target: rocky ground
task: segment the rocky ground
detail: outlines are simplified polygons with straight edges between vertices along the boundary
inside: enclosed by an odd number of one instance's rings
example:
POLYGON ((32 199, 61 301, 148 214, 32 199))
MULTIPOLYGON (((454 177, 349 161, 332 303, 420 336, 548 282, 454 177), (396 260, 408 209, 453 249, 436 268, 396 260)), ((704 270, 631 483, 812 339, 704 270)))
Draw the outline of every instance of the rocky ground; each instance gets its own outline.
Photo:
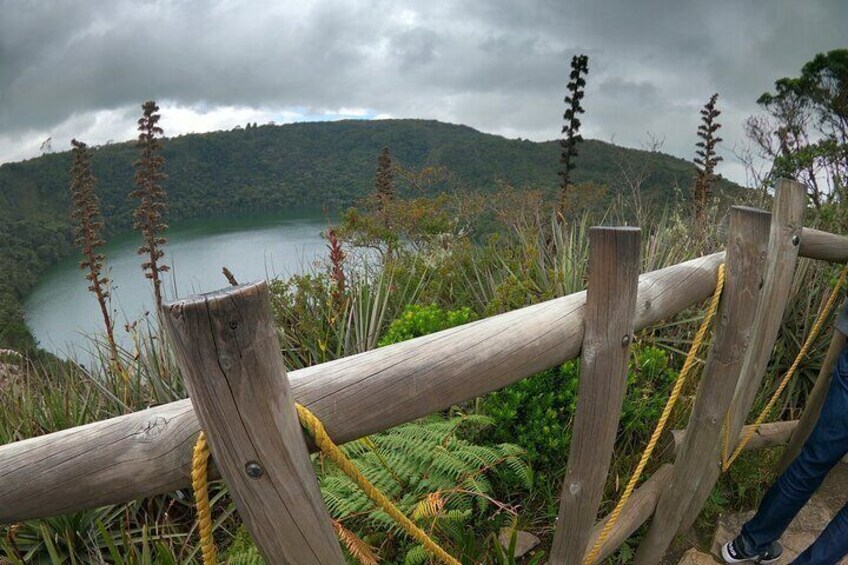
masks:
MULTIPOLYGON (((811 544, 834 516, 848 500, 848 463, 843 462, 833 470, 819 490, 791 524, 781 540, 784 547, 784 555, 779 564, 789 564, 807 547, 811 544)), ((726 515, 719 521, 709 554, 694 548, 684 554, 678 565, 713 565, 721 563, 720 554, 721 545, 733 538, 739 532, 741 525, 753 515, 753 511, 743 513, 726 515)), ((841 560, 841 565, 848 565, 848 558, 841 560)))

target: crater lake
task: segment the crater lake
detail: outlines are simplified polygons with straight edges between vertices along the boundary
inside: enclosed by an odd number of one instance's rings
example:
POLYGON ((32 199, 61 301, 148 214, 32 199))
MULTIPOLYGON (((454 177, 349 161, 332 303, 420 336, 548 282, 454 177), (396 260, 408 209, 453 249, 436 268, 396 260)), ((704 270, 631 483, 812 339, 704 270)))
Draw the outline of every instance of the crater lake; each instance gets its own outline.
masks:
MULTIPOLYGON (((304 272, 326 254, 326 241, 321 237, 329 222, 321 212, 313 210, 299 210, 285 213, 226 216, 176 222, 167 230, 164 263, 172 269, 163 275, 166 300, 214 290, 229 285, 222 272, 223 266, 229 268, 240 283, 304 272)), ((62 357, 84 358, 92 348, 92 337, 104 334, 103 322, 96 296, 89 291, 85 273, 79 267, 80 256, 76 253, 45 272, 24 304, 27 323, 41 347, 62 357)), ((113 238, 102 248, 111 282, 111 302, 116 338, 122 346, 130 346, 130 338, 124 326, 129 322, 142 321, 148 316, 154 316, 152 287, 140 266, 145 259, 136 253, 141 242, 138 233, 127 233, 113 238)))

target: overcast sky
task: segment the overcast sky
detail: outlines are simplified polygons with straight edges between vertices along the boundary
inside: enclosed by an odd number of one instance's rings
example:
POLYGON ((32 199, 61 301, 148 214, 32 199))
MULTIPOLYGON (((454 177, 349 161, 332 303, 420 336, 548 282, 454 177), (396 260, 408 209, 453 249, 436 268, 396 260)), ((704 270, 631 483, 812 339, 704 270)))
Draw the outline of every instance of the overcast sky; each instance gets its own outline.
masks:
POLYGON ((663 151, 691 159, 699 108, 714 91, 720 94, 724 162, 720 172, 742 182, 745 178, 732 152, 745 143, 741 128, 744 118, 757 110, 755 99, 781 76, 797 75, 802 64, 819 52, 848 46, 848 0, 682 1, 678 0, 402 1, 303 0, 291 1, 76 1, 0 0, 0 163, 38 156, 41 143, 52 135, 54 150, 66 150, 73 136, 93 144, 133 139, 141 102, 153 98, 160 103, 166 135, 227 129, 250 122, 268 123, 357 117, 430 118, 469 125, 486 132, 545 141, 560 136, 564 91, 571 56, 582 51, 590 57, 583 135, 639 148, 650 136, 665 140, 663 151))

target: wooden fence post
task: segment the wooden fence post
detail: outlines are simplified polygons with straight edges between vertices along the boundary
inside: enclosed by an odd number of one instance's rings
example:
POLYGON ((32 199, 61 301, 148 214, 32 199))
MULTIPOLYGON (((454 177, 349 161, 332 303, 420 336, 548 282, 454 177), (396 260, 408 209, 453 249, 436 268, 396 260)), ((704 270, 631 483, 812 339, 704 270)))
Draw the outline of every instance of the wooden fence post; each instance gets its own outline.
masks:
POLYGON ((671 479, 661 494, 651 526, 636 554, 636 563, 653 565, 660 562, 678 530, 689 505, 701 506, 704 501, 699 499, 702 480, 708 495, 720 472, 722 428, 739 378, 746 349, 749 342, 756 312, 769 236, 769 214, 761 210, 739 207, 731 209, 726 268, 726 280, 716 327, 693 409, 689 419, 683 444, 675 461, 671 479))
MULTIPOLYGON (((778 467, 778 473, 782 473, 795 458, 801 450, 804 443, 818 421, 821 409, 827 395, 832 379, 832 373, 840 355, 846 343, 846 336, 834 328, 829 348, 824 359, 815 383, 797 426, 791 436, 789 442, 782 455, 778 467)), ((844 301, 841 308, 845 308, 844 301)), ((835 290, 836 293, 842 290, 835 290)))
MULTIPOLYGON (((730 423, 728 452, 733 453, 762 381, 778 335, 791 289, 800 248, 800 240, 806 203, 806 191, 804 185, 794 181, 782 180, 777 183, 770 228, 769 243, 762 289, 753 328, 753 334, 745 355, 741 373, 727 417, 730 423)), ((693 525, 704 504, 692 504, 687 512, 678 531, 685 531, 693 525)), ((706 500, 715 481, 704 481, 695 500, 706 500)))
POLYGON ((804 185, 794 181, 782 180, 777 183, 773 207, 766 270, 751 343, 746 353, 741 375, 730 410, 730 452, 735 447, 737 439, 755 399, 778 335, 791 288, 798 256, 806 202, 806 191, 804 185))
POLYGON ((581 369, 577 405, 567 469, 562 489, 558 519, 551 551, 550 564, 578 564, 582 562, 601 499, 612 455, 626 387, 630 346, 634 329, 637 289, 640 265, 641 231, 635 228, 608 228, 592 227, 589 234, 590 240, 587 299, 585 314, 585 330, 581 355, 581 369))
POLYGON ((201 426, 205 430, 212 454, 243 520, 267 563, 304 564, 344 564, 345 560, 331 525, 330 517, 322 499, 296 412, 271 316, 267 284, 262 282, 180 300, 162 307, 162 318, 201 426))

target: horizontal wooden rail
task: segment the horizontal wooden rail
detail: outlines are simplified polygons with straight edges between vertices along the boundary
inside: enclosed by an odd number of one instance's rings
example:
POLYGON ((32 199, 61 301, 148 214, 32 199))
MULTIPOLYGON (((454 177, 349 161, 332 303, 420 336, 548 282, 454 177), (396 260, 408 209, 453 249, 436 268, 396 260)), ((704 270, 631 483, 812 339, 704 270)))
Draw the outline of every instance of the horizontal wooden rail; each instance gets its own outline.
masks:
MULTIPOLYGON (((293 372, 290 377, 295 400, 306 404, 327 423, 328 430, 337 441, 344 442, 400 424, 506 385, 577 356, 581 343, 585 292, 568 296, 386 348, 293 372)), ((176 490, 188 486, 192 447, 200 428, 189 400, 184 400, 0 447, 0 523, 66 513, 176 490)), ((715 269, 725 256, 721 252, 640 276, 636 328, 642 328, 673 315, 705 298, 713 291, 715 269)), ((848 238, 811 228, 802 229, 799 256, 833 262, 848 262, 848 238)))
POLYGON ((822 260, 827 262, 844 263, 848 262, 848 237, 843 236, 811 228, 802 228, 800 239, 799 255, 806 258, 822 260))
MULTIPOLYGON (((664 464, 648 479, 641 486, 634 490, 629 500, 623 507, 619 518, 602 545, 595 562, 599 563, 611 555, 637 530, 654 514, 660 494, 667 484, 671 476, 673 468, 672 464, 664 464)), ((608 515, 593 527, 589 540, 587 554, 591 550, 598 539, 609 517, 608 515)))
MULTIPOLYGON (((750 432, 751 428, 757 428, 748 443, 744 446, 746 451, 783 446, 788 444, 793 433, 800 422, 797 420, 764 423, 758 427, 752 425, 745 425, 739 436, 739 440, 750 432)), ((686 435, 686 429, 682 430, 673 430, 671 433, 673 445, 673 453, 676 455, 679 451, 684 439, 686 435)))
MULTIPOLYGON (((586 296, 584 291, 412 340, 297 371, 289 375, 293 397, 320 417, 334 441, 342 443, 404 423, 500 388, 578 356, 581 347, 586 296)), ((0 524, 72 512, 176 490, 188 486, 192 446, 200 428, 188 399, 0 447, 0 524)), ((724 261, 724 253, 717 253, 640 275, 637 298, 636 326, 638 330, 672 316, 708 297, 714 290, 718 265, 724 261)))

